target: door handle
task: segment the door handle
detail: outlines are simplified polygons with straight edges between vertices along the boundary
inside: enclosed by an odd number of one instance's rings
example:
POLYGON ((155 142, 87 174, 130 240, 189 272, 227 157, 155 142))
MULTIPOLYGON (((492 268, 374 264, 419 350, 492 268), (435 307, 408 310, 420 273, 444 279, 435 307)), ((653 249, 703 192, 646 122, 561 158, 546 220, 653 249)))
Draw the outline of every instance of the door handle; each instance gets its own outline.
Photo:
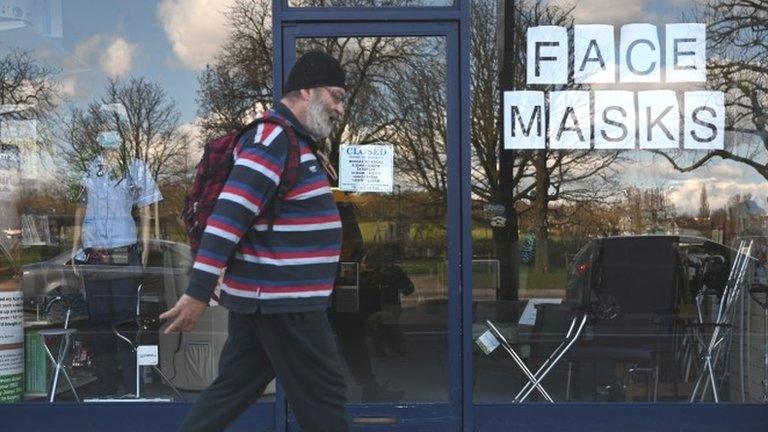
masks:
POLYGON ((397 417, 387 416, 385 417, 356 417, 352 419, 353 424, 366 425, 389 425, 398 424, 397 417))

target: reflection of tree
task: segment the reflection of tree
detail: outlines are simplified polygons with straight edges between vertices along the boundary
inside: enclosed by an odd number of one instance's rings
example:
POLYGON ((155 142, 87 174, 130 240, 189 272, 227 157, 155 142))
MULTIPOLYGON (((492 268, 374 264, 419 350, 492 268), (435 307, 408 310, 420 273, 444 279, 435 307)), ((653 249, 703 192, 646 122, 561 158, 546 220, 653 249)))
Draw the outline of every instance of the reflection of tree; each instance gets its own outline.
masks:
POLYGON ((273 99, 272 59, 273 53, 270 0, 236 0, 227 14, 231 31, 221 51, 199 76, 198 110, 202 120, 201 126, 207 137, 219 136, 243 126, 247 118, 258 110, 270 105, 273 99))
POLYGON ((703 20, 707 23, 709 64, 708 69, 709 87, 726 93, 726 130, 733 134, 728 134, 725 149, 712 151, 701 157, 697 156, 692 160, 679 154, 657 152, 670 162, 678 170, 684 172, 691 171, 704 165, 714 158, 728 159, 747 165, 768 180, 768 159, 765 154, 768 149, 768 3, 764 1, 740 0, 707 0, 703 8, 703 20))
MULTIPOLYGON (((601 201, 612 195, 616 189, 606 186, 612 183, 614 175, 613 164, 620 156, 617 152, 545 150, 516 152, 510 166, 504 168, 512 172, 502 172, 497 158, 502 129, 497 107, 501 99, 497 77, 508 73, 509 89, 525 88, 526 54, 525 50, 526 32, 529 27, 544 25, 572 26, 571 7, 565 8, 549 4, 542 0, 516 1, 513 35, 515 44, 499 53, 495 5, 496 1, 480 0, 473 3, 471 50, 472 56, 472 98, 473 193, 486 202, 501 203, 512 208, 520 201, 527 202, 526 211, 532 211, 536 236, 536 271, 547 272, 549 267, 547 244, 549 233, 548 225, 551 204, 555 202, 575 204, 588 201, 601 201), (500 71, 499 55, 503 58, 506 67, 520 72, 500 71)), ((502 249, 503 228, 493 230, 497 249, 502 249)), ((504 25, 512 25, 513 21, 507 17, 504 25)), ((571 205, 571 209, 580 209, 579 205, 571 205)), ((563 90, 547 88, 541 90, 563 90)))
MULTIPOLYGON (((41 157, 40 151, 47 148, 50 142, 46 127, 39 127, 51 123, 54 117, 56 107, 60 101, 58 89, 54 77, 60 71, 50 66, 39 62, 27 51, 13 50, 0 57, 0 124, 12 121, 29 122, 34 127, 33 136, 0 136, 0 144, 2 144, 0 175, 2 182, 0 194, 0 248, 13 261, 11 250, 15 242, 9 233, 17 231, 19 224, 18 214, 16 206, 19 202, 20 194, 20 164, 32 162, 20 159, 19 143, 34 151, 27 156, 41 157)), ((10 132, 10 128, 3 127, 3 133, 10 132)))
MULTIPOLYGON (((237 0, 228 13, 231 32, 220 53, 199 77, 200 88, 198 94, 199 109, 204 135, 208 137, 220 135, 244 125, 253 114, 271 104, 273 98, 271 13, 269 0, 237 0)), ((339 144, 345 142, 362 144, 388 140, 394 122, 380 108, 381 101, 389 95, 389 87, 392 83, 390 72, 399 70, 404 60, 418 54, 422 42, 413 38, 334 38, 330 39, 299 39, 299 52, 317 48, 333 55, 344 65, 348 80, 348 101, 345 114, 329 139, 332 162, 336 163, 339 144)), ((389 0, 384 2, 372 0, 360 0, 358 5, 406 5, 409 0, 389 0)), ((323 6, 332 2, 320 0, 303 0, 295 4, 303 6, 323 6)))
POLYGON ((2 119, 42 120, 50 117, 57 105, 58 95, 56 84, 53 77, 59 72, 52 67, 38 62, 26 51, 13 50, 0 59, 0 103, 3 107, 0 113, 2 119), (17 105, 18 110, 5 109, 7 105, 17 105))
POLYGON ((133 78, 128 81, 108 80, 104 96, 93 102, 83 109, 77 108, 73 109, 71 117, 64 123, 64 139, 66 143, 63 153, 76 172, 84 172, 91 160, 101 151, 96 138, 101 131, 114 130, 118 131, 122 139, 121 158, 125 167, 130 160, 137 159, 144 161, 148 166, 154 178, 162 182, 169 182, 182 179, 186 173, 188 137, 179 130, 180 115, 174 101, 170 99, 160 85, 149 81, 144 78, 133 78), (118 113, 105 111, 102 107, 107 104, 122 104, 126 109, 127 119, 120 119, 118 113))
POLYGON ((444 209, 447 189, 446 109, 447 105, 445 82, 446 77, 445 54, 441 43, 439 48, 426 51, 421 55, 407 60, 400 70, 394 74, 390 88, 392 97, 386 106, 392 118, 397 118, 398 122, 388 139, 396 146, 396 169, 405 177, 407 184, 427 192, 432 202, 444 209))

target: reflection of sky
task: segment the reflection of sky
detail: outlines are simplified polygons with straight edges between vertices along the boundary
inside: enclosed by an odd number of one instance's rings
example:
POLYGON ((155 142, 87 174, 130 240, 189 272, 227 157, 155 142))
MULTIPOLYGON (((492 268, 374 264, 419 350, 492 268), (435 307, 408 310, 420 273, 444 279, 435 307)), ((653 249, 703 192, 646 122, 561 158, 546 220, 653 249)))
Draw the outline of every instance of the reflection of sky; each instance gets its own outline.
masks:
MULTIPOLYGON (((125 76, 144 76, 159 83, 178 104, 185 123, 194 120, 196 105, 197 71, 174 65, 172 46, 157 16, 159 2, 150 0, 114 1, 80 0, 62 0, 61 20, 63 38, 46 37, 36 29, 27 27, 0 32, 0 53, 4 53, 13 48, 32 50, 37 58, 63 70, 56 80, 61 82, 64 92, 76 103, 86 102, 101 95, 109 73, 121 73, 125 76)), ((31 0, 23 1, 13 3, 36 4, 31 0)), ((0 6, 12 2, 0 1, 0 6)))
MULTIPOLYGON (((679 213, 696 214, 702 185, 706 185, 711 210, 723 207, 730 196, 737 194, 752 194, 755 200, 764 208, 768 189, 764 178, 745 165, 716 158, 706 165, 690 173, 676 172, 669 163, 647 152, 633 151, 626 153, 627 161, 623 163, 620 169, 622 184, 643 187, 659 187, 667 190, 679 213)), ((650 23, 659 27, 659 36, 663 44, 663 26, 668 23, 687 22, 696 22, 692 7, 700 2, 693 0, 579 0, 574 10, 575 24, 614 24, 617 47, 620 26, 632 23, 650 23)), ((700 84, 691 83, 677 84, 614 84, 592 85, 592 89, 617 89, 635 91, 659 89, 671 89, 680 93, 697 88, 700 84)), ((704 156, 702 152, 685 152, 681 165, 688 165, 697 156, 704 156)), ((562 0, 549 0, 553 4, 574 4, 574 2, 562 0)), ((733 136, 726 134, 726 143, 735 142, 733 136)))
MULTIPOLYGON (((143 76, 159 83, 178 105, 184 123, 191 123, 196 119, 197 74, 211 60, 228 29, 222 13, 234 0, 130 0, 62 0, 61 27, 63 38, 44 36, 38 28, 22 28, 0 31, 0 55, 15 47, 32 50, 37 57, 62 69, 58 78, 64 91, 76 104, 90 101, 102 95, 108 75, 143 76)), ((718 208, 731 195, 738 192, 751 192, 763 203, 766 194, 765 181, 743 165, 719 162, 718 158, 706 168, 687 174, 673 173, 665 162, 644 157, 622 169, 624 180, 629 183, 654 185, 661 183, 671 189, 680 211, 694 212, 698 206, 698 192, 703 182, 707 182, 711 208, 718 208)), ((683 19, 684 14, 689 15, 696 0, 579 0, 573 13, 576 23, 613 24, 617 26, 628 23, 645 22, 662 26, 666 23, 693 21, 689 18, 683 19)), ((620 88, 635 91, 658 86, 634 85, 620 88)), ((15 0, 13 4, 36 4, 35 0, 15 0)), ((574 4, 569 0, 548 0, 553 3, 574 4)), ((681 91, 683 86, 661 86, 681 91)), ((0 0, 0 6, 10 4, 9 0, 0 0)))

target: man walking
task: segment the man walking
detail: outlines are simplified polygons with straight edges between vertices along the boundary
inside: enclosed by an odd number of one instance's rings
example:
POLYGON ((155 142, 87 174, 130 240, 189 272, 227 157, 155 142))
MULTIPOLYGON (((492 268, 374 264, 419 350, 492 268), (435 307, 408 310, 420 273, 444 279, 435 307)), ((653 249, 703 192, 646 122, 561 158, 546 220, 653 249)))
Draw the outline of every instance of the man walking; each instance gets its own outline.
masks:
POLYGON ((346 96, 345 74, 337 60, 316 50, 300 57, 290 72, 283 99, 268 113, 286 120, 292 131, 286 131, 273 123, 262 123, 241 135, 237 148, 234 167, 207 223, 194 264, 186 294, 160 319, 173 319, 166 332, 191 330, 207 305, 222 273, 220 304, 229 310, 228 337, 221 354, 218 377, 200 396, 182 426, 183 431, 219 431, 224 429, 261 396, 270 381, 278 375, 300 425, 306 431, 344 432, 350 430, 345 416, 346 388, 335 340, 326 315, 338 263, 341 239, 341 223, 325 172, 317 158, 317 140, 327 137, 344 111, 346 96), (288 163, 290 132, 298 138, 301 158, 295 185, 280 199, 277 193, 282 173, 288 163))

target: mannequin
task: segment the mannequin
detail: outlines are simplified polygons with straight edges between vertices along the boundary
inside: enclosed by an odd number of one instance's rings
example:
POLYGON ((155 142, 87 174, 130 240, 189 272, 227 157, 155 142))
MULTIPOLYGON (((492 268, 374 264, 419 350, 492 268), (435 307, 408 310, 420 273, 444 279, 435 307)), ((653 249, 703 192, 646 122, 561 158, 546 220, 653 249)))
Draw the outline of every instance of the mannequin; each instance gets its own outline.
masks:
POLYGON ((97 370, 99 396, 110 396, 118 394, 118 362, 122 371, 123 390, 125 394, 136 394, 135 371, 135 357, 129 346, 115 337, 111 330, 113 324, 133 318, 135 313, 139 280, 132 271, 122 275, 114 271, 99 272, 98 266, 123 266, 134 267, 139 270, 146 265, 149 251, 150 205, 161 200, 162 196, 146 165, 138 160, 127 162, 121 158, 122 139, 117 131, 107 131, 99 134, 100 153, 91 163, 83 179, 81 198, 76 209, 72 251, 72 264, 88 264, 93 270, 84 275, 84 281, 89 313, 92 349, 97 370), (138 235, 132 213, 134 207, 139 208, 140 222, 140 237, 138 235))

